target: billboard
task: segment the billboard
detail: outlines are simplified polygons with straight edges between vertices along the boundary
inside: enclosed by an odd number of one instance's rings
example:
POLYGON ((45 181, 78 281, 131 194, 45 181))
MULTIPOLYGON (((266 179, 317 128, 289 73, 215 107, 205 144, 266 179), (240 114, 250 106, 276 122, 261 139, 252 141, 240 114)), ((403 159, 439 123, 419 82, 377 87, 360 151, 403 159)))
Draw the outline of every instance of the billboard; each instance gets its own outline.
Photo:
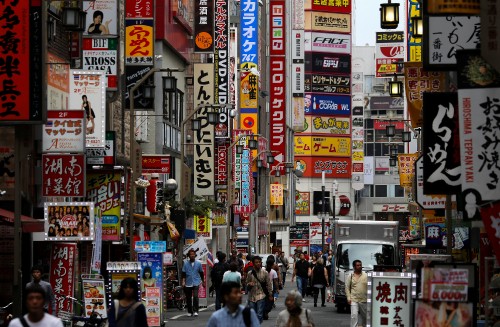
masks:
POLYGON ((350 34, 320 33, 322 32, 305 32, 304 36, 305 46, 305 51, 321 52, 330 53, 334 53, 351 54, 351 49, 352 43, 350 34))
MULTIPOLYGON (((229 98, 232 91, 228 87, 230 79, 229 78, 230 73, 229 66, 229 31, 228 0, 217 0, 215 3, 215 11, 214 16, 215 21, 214 40, 214 62, 215 76, 214 81, 215 85, 214 90, 214 97, 215 103, 222 104, 231 102, 229 98)), ((223 124, 226 126, 228 125, 227 119, 223 124)), ((229 132, 224 136, 229 138, 229 132)))
MULTIPOLYGON (((118 0, 93 0, 91 1, 83 1, 83 10, 87 13, 86 18, 86 29, 83 33, 84 36, 119 35, 117 28, 118 24, 117 8, 118 4, 118 0)), ((141 3, 135 4, 139 8, 141 3)), ((85 58, 84 54, 83 58, 85 58)))
POLYGON ((42 196, 51 197, 85 197, 85 170, 86 166, 84 154, 42 154, 42 196))
POLYGON ((234 190, 228 190, 233 193, 231 200, 232 205, 233 203, 233 212, 240 214, 250 214, 253 210, 253 194, 254 196, 252 170, 251 168, 253 158, 251 149, 246 148, 247 140, 240 135, 248 135, 253 133, 249 130, 233 130, 232 141, 244 146, 243 154, 236 154, 236 146, 233 146, 232 152, 233 163, 232 161, 233 169, 233 182, 234 190))
POLYGON ((344 75, 349 75, 351 72, 351 56, 346 54, 319 53, 307 52, 305 54, 305 65, 306 71, 314 72, 319 73, 337 75, 335 74, 344 75))
MULTIPOLYGON (((271 72, 270 81, 270 88, 274 91, 270 93, 270 122, 269 127, 270 131, 269 140, 269 150, 272 151, 274 156, 280 158, 286 158, 286 94, 286 72, 285 74, 286 58, 283 56, 270 56, 270 68, 271 72)), ((275 173, 276 171, 275 167, 283 161, 284 160, 275 160, 273 164, 271 164, 271 174, 275 173)))
POLYGON ((140 19, 125 19, 125 65, 153 65, 154 49, 154 19, 140 19))
POLYGON ((58 241, 62 240, 69 241, 79 241, 88 240, 92 241, 94 237, 94 203, 90 202, 67 202, 53 203, 45 202, 44 205, 45 229, 45 241, 58 241))
POLYGON ((214 51, 214 0, 206 0, 202 1, 195 1, 194 16, 194 51, 204 53, 210 53, 214 51))
POLYGON ((70 70, 70 87, 69 110, 84 110, 85 114, 85 122, 83 129, 86 136, 86 148, 103 148, 105 144, 106 102, 106 88, 105 73, 97 71, 88 71, 70 70))
POLYGON ((352 9, 352 1, 350 0, 336 1, 327 1, 313 0, 309 0, 311 3, 311 9, 314 11, 319 11, 331 13, 343 13, 350 14, 352 9))
POLYGON ((295 157, 295 169, 302 172, 304 177, 318 178, 322 178, 322 173, 324 170, 326 178, 351 178, 352 163, 351 158, 314 157, 295 157))
POLYGON ((308 115, 305 119, 306 128, 303 133, 314 134, 328 134, 338 136, 349 136, 351 132, 351 121, 349 117, 322 116, 308 115))
POLYGON ((406 14, 407 22, 407 47, 407 61, 412 62, 422 62, 422 42, 423 38, 420 37, 416 38, 411 34, 412 28, 412 22, 411 17, 422 17, 423 13, 421 1, 419 0, 409 0, 408 2, 406 14))
POLYGON ((351 115, 351 96, 343 96, 329 95, 318 93, 307 93, 305 96, 305 101, 304 105, 305 109, 305 115, 351 115))
POLYGON ((118 86, 117 65, 117 49, 118 39, 112 38, 85 38, 83 41, 83 51, 82 62, 84 70, 95 71, 104 71, 108 83, 106 83, 108 90, 116 90, 118 86))
POLYGON ((351 32, 351 15, 349 14, 312 11, 310 12, 306 12, 305 19, 305 30, 318 31, 343 33, 350 34, 351 32))
POLYGON ((376 32, 376 53, 375 57, 376 61, 376 77, 384 77, 391 76, 396 73, 401 73, 403 70, 403 64, 405 60, 405 46, 403 37, 403 32, 376 32))
POLYGON ((78 153, 84 152, 85 136, 85 127, 84 111, 51 110, 47 110, 47 121, 42 130, 42 152, 47 153, 54 152, 58 153, 63 152, 73 152, 78 153))
POLYGON ((300 135, 298 136, 294 136, 294 147, 296 156, 315 156, 338 157, 347 157, 351 155, 351 139, 346 137, 313 136, 300 135))
POLYGON ((324 93, 342 95, 351 95, 351 80, 350 76, 325 75, 318 73, 309 73, 305 75, 305 82, 304 80, 305 88, 305 92, 316 93, 324 93))

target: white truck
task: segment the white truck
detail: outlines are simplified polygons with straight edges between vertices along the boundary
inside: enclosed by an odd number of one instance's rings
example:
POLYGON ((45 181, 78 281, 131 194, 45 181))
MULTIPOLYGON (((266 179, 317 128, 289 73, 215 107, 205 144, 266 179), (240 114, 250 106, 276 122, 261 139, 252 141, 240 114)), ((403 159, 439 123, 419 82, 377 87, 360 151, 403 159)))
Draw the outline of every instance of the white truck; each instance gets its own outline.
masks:
POLYGON ((373 270, 375 265, 386 266, 395 266, 400 265, 399 236, 399 222, 391 221, 369 221, 337 220, 335 223, 335 246, 334 250, 335 256, 334 279, 334 299, 338 312, 346 312, 349 308, 345 291, 345 281, 353 271, 352 262, 355 260, 361 260, 364 272, 373 270))

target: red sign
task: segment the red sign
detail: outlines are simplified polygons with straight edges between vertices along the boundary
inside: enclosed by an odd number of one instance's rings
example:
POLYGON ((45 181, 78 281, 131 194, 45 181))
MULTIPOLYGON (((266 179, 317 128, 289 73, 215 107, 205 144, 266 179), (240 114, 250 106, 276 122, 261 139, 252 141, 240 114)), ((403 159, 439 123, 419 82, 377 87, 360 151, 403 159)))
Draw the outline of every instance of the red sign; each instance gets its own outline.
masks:
POLYGON ((169 174, 171 171, 171 163, 169 155, 142 155, 142 173, 145 174, 157 173, 160 174, 169 174))
POLYGON ((42 176, 43 180, 42 191, 42 196, 53 197, 85 197, 85 158, 83 154, 42 154, 42 176))
POLYGON ((129 1, 125 1, 125 12, 126 18, 154 18, 154 0, 134 1, 127 0, 129 1))
POLYGON ((322 178, 322 172, 325 171, 326 178, 351 178, 352 164, 351 158, 315 157, 295 157, 295 169, 303 172, 303 177, 322 178))
POLYGON ((156 213, 161 210, 163 209, 161 207, 160 209, 161 203, 162 203, 164 198, 163 193, 163 185, 164 185, 163 181, 156 179, 152 179, 151 181, 150 179, 150 184, 147 188, 147 208, 150 213, 156 213))
POLYGON ((271 73, 270 84, 270 133, 269 146, 276 160, 274 162, 271 166, 271 173, 273 176, 277 169, 284 171, 283 165, 277 165, 280 163, 285 161, 286 155, 286 89, 286 83, 285 66, 286 62, 285 57, 270 57, 270 69, 271 73))
POLYGON ((286 52, 285 39, 286 30, 285 29, 285 0, 271 0, 270 5, 270 18, 269 22, 270 26, 270 56, 285 56, 286 52))
POLYGON ((215 175, 215 185, 227 185, 228 171, 227 166, 229 142, 229 139, 221 141, 216 143, 216 152, 215 175))
POLYGON ((492 248, 498 261, 500 259, 500 200, 490 205, 485 206, 480 209, 481 215, 486 231, 488 235, 490 245, 492 248))
POLYGON ((312 4, 311 4, 313 12, 314 11, 319 11, 333 13, 342 13, 351 14, 351 0, 333 1, 316 0, 312 0, 312 4))
POLYGON ((398 130, 404 130, 404 122, 400 121, 385 121, 375 120, 374 123, 374 129, 377 130, 386 130, 386 127, 390 125, 396 126, 395 127, 395 129, 398 130))
POLYGON ((73 292, 75 281, 75 274, 76 243, 53 243, 50 265, 50 283, 53 289, 56 303, 56 313, 52 313, 56 315, 61 311, 73 312, 73 304, 71 300, 65 298, 64 296, 73 296, 73 292))

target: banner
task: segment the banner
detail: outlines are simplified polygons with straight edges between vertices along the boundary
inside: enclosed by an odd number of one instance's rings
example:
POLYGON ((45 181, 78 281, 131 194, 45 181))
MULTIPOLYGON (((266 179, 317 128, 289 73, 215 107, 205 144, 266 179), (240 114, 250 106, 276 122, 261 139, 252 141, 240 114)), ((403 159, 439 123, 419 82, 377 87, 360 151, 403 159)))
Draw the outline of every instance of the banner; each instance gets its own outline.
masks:
POLYGON ((424 194, 455 194, 459 191, 463 176, 461 165, 465 162, 460 160, 459 151, 461 134, 463 134, 463 129, 459 130, 458 123, 458 106, 456 93, 424 93, 423 98, 423 136, 422 145, 424 156, 424 194))
POLYGON ((70 87, 69 110, 84 110, 86 119, 83 128, 86 138, 86 148, 102 148, 105 146, 106 100, 106 82, 104 73, 97 71, 86 71, 70 70, 70 87))
MULTIPOLYGON (((118 86, 117 67, 117 49, 118 39, 114 38, 85 38, 83 41, 83 53, 82 57, 83 61, 83 69, 93 71, 104 71, 107 82, 107 91, 116 90, 118 86)), ((115 12, 115 14, 117 9, 113 8, 115 12)), ((115 0, 111 2, 116 2, 115 0)))
POLYGON ((205 239, 211 239, 212 237, 212 223, 211 219, 207 216, 199 216, 195 215, 194 218, 194 225, 193 227, 197 233, 197 237, 202 237, 205 239))
POLYGON ((69 202, 51 203, 45 202, 44 205, 45 231, 45 241, 56 241, 58 240, 73 241, 93 240, 94 236, 94 203, 90 202, 69 202))
POLYGON ((351 121, 349 117, 322 116, 309 115, 305 117, 305 129, 303 133, 320 134, 329 134, 332 136, 349 136, 351 132, 351 121))
POLYGON ((305 19, 305 30, 319 31, 330 32, 336 32, 350 34, 351 32, 351 14, 335 13, 328 13, 322 12, 312 11, 310 12, 306 12, 305 19))
POLYGON ((481 42, 481 54, 486 61, 492 65, 496 71, 500 71, 500 62, 497 60, 500 56, 500 49, 497 44, 500 44, 500 34, 498 33, 499 23, 496 18, 498 17, 499 9, 498 4, 494 5, 490 0, 479 0, 481 4, 480 16, 481 18, 481 31, 480 36, 481 42))
POLYGON ((42 154, 42 196, 51 197, 85 197, 85 170, 86 166, 85 162, 85 158, 83 154, 42 154))
POLYGON ((65 298, 65 296, 73 296, 74 285, 77 280, 75 274, 75 262, 77 254, 77 247, 76 243, 53 243, 50 259, 50 284, 52 285, 56 304, 56 312, 51 314, 58 316, 60 315, 62 311, 73 313, 73 301, 65 298))
POLYGON ((406 97, 406 101, 411 121, 412 128, 422 127, 423 123, 422 119, 423 97, 423 92, 444 92, 446 88, 446 76, 444 72, 437 72, 435 71, 429 72, 424 69, 421 62, 404 62, 404 68, 405 76, 404 80, 405 86, 404 86, 406 97))
POLYGON ((160 319, 161 315, 162 301, 161 290, 163 286, 163 253, 138 253, 137 257, 141 267, 141 287, 142 297, 146 300, 145 304, 146 308, 148 326, 161 326, 160 319))
POLYGON ((214 0, 206 0, 202 1, 195 1, 194 12, 194 51, 204 53, 210 53, 214 51, 214 0))
POLYGON ((309 216, 310 214, 310 193, 308 192, 304 192, 296 191, 295 194, 295 214, 298 215, 305 216, 309 216))
POLYGON ((345 158, 319 157, 299 157, 295 156, 295 169, 301 172, 304 177, 318 178, 322 178, 322 172, 326 172, 325 173, 326 178, 351 178, 352 162, 352 158, 345 158))
POLYGON ((418 152, 413 154, 398 154, 398 166, 399 170, 400 186, 408 189, 412 188, 415 176, 415 162, 418 157, 418 152))
POLYGON ((279 206, 283 205, 283 201, 284 191, 283 184, 270 184, 270 205, 274 205, 279 206))
POLYGON ((286 61, 284 56, 279 57, 275 56, 270 56, 270 63, 271 72, 270 83, 270 87, 273 91, 270 95, 270 122, 269 127, 270 131, 269 140, 269 150, 273 153, 274 157, 283 158, 283 160, 275 160, 271 166, 270 174, 274 174, 279 164, 285 160, 286 156, 286 120, 286 101, 287 97, 286 86, 286 73, 285 71, 286 61))
POLYGON ((415 320, 414 325, 415 327, 436 326, 446 326, 446 324, 450 325, 448 319, 452 318, 453 326, 460 327, 472 327, 476 324, 473 323, 474 311, 474 307, 472 302, 464 303, 442 302, 425 302, 421 300, 415 300, 415 320), (447 311, 454 312, 456 313, 456 319, 447 314, 447 311))
POLYGON ((96 207, 99 207, 101 211, 102 223, 102 240, 107 241, 120 241, 121 198, 121 183, 122 173, 119 171, 95 171, 87 174, 87 200, 94 203, 96 207))
POLYGON ((47 110, 47 122, 43 125, 42 134, 42 152, 47 153, 55 152, 59 153, 63 152, 80 153, 84 152, 85 140, 85 124, 84 111, 52 110, 47 110))
MULTIPOLYGON (((229 0, 216 0, 215 3, 214 18, 215 22, 214 39, 214 69, 215 73, 214 80, 214 103, 221 104, 230 103, 230 99, 232 90, 229 87, 230 79, 229 44, 229 0)), ((216 137, 230 138, 229 123, 229 119, 226 108, 219 108, 220 123, 216 127, 216 137)))
POLYGON ((316 156, 339 157, 349 157, 351 154, 351 139, 343 137, 309 136, 294 136, 294 147, 296 156, 316 156))
MULTIPOLYGON (((214 180, 215 176, 214 155, 214 126, 208 122, 208 116, 207 112, 212 109, 208 106, 199 110, 196 118, 201 120, 201 130, 194 134, 194 172, 194 195, 199 196, 214 196, 214 180)), ((213 84, 214 76, 214 68, 213 64, 194 64, 194 89, 195 107, 203 103, 214 103, 214 88, 213 84)))
POLYGON ((352 42, 350 34, 336 34, 332 33, 310 32, 305 32, 304 37, 305 51, 319 52, 330 53, 334 53, 351 54, 352 42))

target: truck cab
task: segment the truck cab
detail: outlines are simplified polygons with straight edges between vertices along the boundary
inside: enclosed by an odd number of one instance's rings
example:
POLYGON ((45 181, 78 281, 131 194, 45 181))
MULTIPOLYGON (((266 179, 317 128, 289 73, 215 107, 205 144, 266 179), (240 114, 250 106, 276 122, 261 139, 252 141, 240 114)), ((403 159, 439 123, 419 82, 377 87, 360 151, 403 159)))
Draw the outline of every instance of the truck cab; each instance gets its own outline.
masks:
POLYGON ((339 220, 335 222, 335 247, 334 300, 338 311, 341 312, 347 311, 349 307, 346 296, 345 289, 345 282, 353 271, 352 262, 355 260, 361 260, 365 272, 372 271, 375 266, 392 266, 399 265, 399 223, 391 221, 363 221, 339 220))

